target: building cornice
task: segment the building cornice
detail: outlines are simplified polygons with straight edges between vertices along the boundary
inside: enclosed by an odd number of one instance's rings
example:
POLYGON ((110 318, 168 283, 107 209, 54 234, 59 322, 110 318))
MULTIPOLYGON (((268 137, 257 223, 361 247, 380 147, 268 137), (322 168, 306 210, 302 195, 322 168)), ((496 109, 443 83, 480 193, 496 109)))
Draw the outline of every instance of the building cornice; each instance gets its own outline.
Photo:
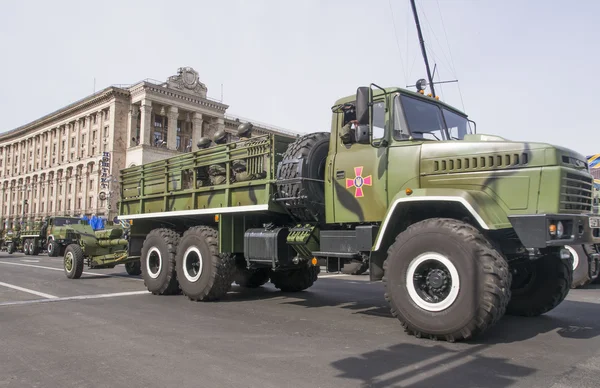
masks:
POLYGON ((152 94, 164 96, 178 100, 183 101, 197 105, 223 113, 230 107, 228 105, 203 97, 178 91, 174 89, 144 81, 133 86, 129 89, 132 97, 134 97, 144 92, 152 94))
POLYGON ((112 99, 118 97, 128 97, 130 93, 128 90, 111 86, 100 91, 68 105, 58 110, 44 116, 34 121, 14 129, 0 134, 0 142, 4 142, 24 135, 29 132, 37 130, 48 124, 61 121, 74 115, 79 112, 84 111, 94 106, 109 102, 112 99))

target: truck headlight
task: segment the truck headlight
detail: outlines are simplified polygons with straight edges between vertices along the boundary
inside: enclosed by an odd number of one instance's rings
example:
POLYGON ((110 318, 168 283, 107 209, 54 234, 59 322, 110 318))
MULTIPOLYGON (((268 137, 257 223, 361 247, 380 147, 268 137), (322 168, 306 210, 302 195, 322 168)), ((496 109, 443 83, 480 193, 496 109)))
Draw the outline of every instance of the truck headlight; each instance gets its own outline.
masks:
POLYGON ((564 232, 564 227, 561 221, 558 221, 557 224, 556 231, 556 235, 559 239, 563 236, 564 232))

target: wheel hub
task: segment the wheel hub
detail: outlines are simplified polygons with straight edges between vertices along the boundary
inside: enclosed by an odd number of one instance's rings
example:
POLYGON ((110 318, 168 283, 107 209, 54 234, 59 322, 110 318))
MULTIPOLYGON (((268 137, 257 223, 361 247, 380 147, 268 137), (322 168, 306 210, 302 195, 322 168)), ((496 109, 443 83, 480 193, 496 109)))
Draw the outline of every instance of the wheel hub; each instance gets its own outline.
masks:
POLYGON ((435 291, 441 291, 447 286, 448 282, 448 277, 444 270, 438 269, 432 269, 428 274, 426 279, 426 283, 427 287, 435 291))
POLYGON ((451 306, 457 298, 460 285, 460 280, 457 269, 449 258, 437 252, 425 252, 411 261, 407 270, 406 279, 407 290, 411 299, 416 305, 425 310, 435 312, 444 310, 451 306))

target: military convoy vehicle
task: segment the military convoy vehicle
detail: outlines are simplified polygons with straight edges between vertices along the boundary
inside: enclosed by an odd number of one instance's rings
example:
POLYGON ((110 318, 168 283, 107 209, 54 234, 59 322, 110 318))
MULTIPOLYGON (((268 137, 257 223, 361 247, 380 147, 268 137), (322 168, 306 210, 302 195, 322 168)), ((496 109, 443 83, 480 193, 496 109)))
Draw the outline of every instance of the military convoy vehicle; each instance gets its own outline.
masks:
MULTIPOLYGON (((408 333, 421 337, 454 341, 478 336, 506 314, 537 316, 553 309, 566 298, 573 279, 573 260, 565 245, 599 244, 600 219, 592 215, 592 179, 584 156, 565 148, 542 143, 510 141, 497 136, 476 134, 475 125, 464 113, 437 99, 399 88, 382 88, 373 84, 337 101, 332 108, 331 131, 306 134, 293 140, 274 134, 251 136, 249 122, 240 126, 239 141, 211 144, 210 139, 202 138, 197 151, 121 170, 120 219, 131 223, 127 260, 139 260, 146 289, 157 295, 182 293, 195 302, 220 299, 229 291, 233 281, 244 287, 258 287, 269 281, 284 293, 309 289, 318 278, 320 260, 341 260, 346 263, 368 263, 370 281, 382 280, 391 311, 408 333)), ((79 263, 86 254, 80 246, 68 246, 64 263, 79 263)))
POLYGON ((55 257, 63 254, 66 246, 71 242, 66 234, 67 227, 71 225, 85 223, 77 217, 57 216, 47 217, 42 223, 35 224, 31 224, 25 229, 19 228, 7 231, 4 243, 8 253, 22 252, 28 255, 37 255, 47 250, 49 256, 55 257))
POLYGON ((81 277, 85 265, 92 269, 113 268, 119 264, 124 264, 128 274, 133 275, 139 275, 141 272, 139 258, 128 257, 128 242, 125 229, 121 227, 113 227, 94 231, 92 227, 86 223, 70 225, 66 230, 67 240, 71 242, 65 247, 63 259, 64 261, 64 270, 67 277, 71 279, 76 279, 81 277))

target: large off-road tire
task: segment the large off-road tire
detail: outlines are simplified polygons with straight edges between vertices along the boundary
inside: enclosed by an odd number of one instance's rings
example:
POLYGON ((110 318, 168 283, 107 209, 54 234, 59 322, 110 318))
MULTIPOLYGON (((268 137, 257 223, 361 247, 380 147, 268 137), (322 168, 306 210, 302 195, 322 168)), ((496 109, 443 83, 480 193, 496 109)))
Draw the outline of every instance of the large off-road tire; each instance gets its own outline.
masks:
POLYGON ((218 233, 216 229, 208 226, 197 226, 187 230, 183 235, 179 243, 176 254, 176 269, 181 290, 192 301, 210 301, 220 299, 230 290, 235 273, 235 259, 227 254, 220 254, 218 247, 218 233))
POLYGON ((48 255, 50 257, 57 257, 59 254, 59 248, 58 244, 53 240, 55 239, 49 239, 46 249, 47 249, 48 255))
POLYGON ((83 271, 84 263, 84 254, 82 249, 79 245, 75 244, 70 244, 66 249, 65 254, 63 260, 64 270, 67 277, 71 279, 77 279, 81 277, 83 271))
POLYGON ((179 293, 178 281, 175 268, 175 256, 180 237, 178 233, 170 229, 164 228, 159 228, 151 231, 146 237, 142 246, 140 262, 141 262, 141 270, 145 285, 150 292, 156 295, 167 295, 179 293))
POLYGON ((352 275, 358 275, 362 274, 368 270, 369 268, 369 263, 368 261, 364 262, 353 261, 344 264, 341 271, 342 273, 352 275))
POLYGON ((589 263, 587 255, 584 250, 582 245, 577 245, 573 246, 569 245, 564 246, 571 254, 573 261, 573 280, 571 286, 572 289, 579 288, 589 284, 592 280, 589 275, 589 263))
POLYGON ((8 243, 7 246, 7 252, 8 254, 12 254, 14 253, 16 249, 15 248, 15 244, 13 243, 8 243))
POLYGON ((330 134, 323 132, 318 132, 305 135, 298 138, 289 145, 283 156, 282 161, 278 163, 277 180, 285 180, 277 185, 277 193, 279 198, 289 198, 281 203, 293 215, 302 221, 324 221, 325 207, 324 180, 325 176, 330 134))
POLYGON ((512 268, 515 271, 511 290, 512 296, 507 308, 506 314, 531 317, 541 315, 555 308, 564 300, 568 293, 573 279, 573 259, 560 259, 558 252, 530 261, 514 264, 512 268))
POLYGON ((133 276, 137 276, 141 274, 141 264, 139 260, 131 262, 129 262, 125 263, 125 267, 127 274, 133 276))
POLYGON ((320 266, 307 266, 302 268, 284 271, 272 271, 270 275, 270 279, 274 286, 284 292, 297 292, 302 291, 311 287, 317 279, 320 271, 320 266))
POLYGON ((23 253, 26 255, 30 255, 29 246, 29 239, 25 239, 23 242, 23 253))
POLYGON ((385 298, 390 304, 392 313, 401 323, 407 332, 418 337, 428 337, 432 339, 444 339, 451 342, 476 337, 494 324, 504 315, 510 295, 511 274, 506 260, 474 226, 454 219, 436 218, 425 220, 412 225, 397 236, 395 241, 390 247, 384 265, 385 298))
POLYGON ((238 268, 235 277, 235 283, 242 287, 249 288, 257 288, 263 285, 269 281, 270 275, 270 268, 264 268, 254 269, 250 270, 246 268, 238 268))
POLYGON ((35 240, 31 240, 30 249, 30 254, 34 256, 36 256, 40 254, 40 251, 39 242, 35 240))
MULTIPOLYGON (((591 283, 600 283, 600 257, 596 260, 592 260, 592 267, 589 272, 591 281, 591 283)), ((584 250, 588 255, 589 258, 593 254, 600 254, 600 244, 586 244, 582 246, 584 250)))

